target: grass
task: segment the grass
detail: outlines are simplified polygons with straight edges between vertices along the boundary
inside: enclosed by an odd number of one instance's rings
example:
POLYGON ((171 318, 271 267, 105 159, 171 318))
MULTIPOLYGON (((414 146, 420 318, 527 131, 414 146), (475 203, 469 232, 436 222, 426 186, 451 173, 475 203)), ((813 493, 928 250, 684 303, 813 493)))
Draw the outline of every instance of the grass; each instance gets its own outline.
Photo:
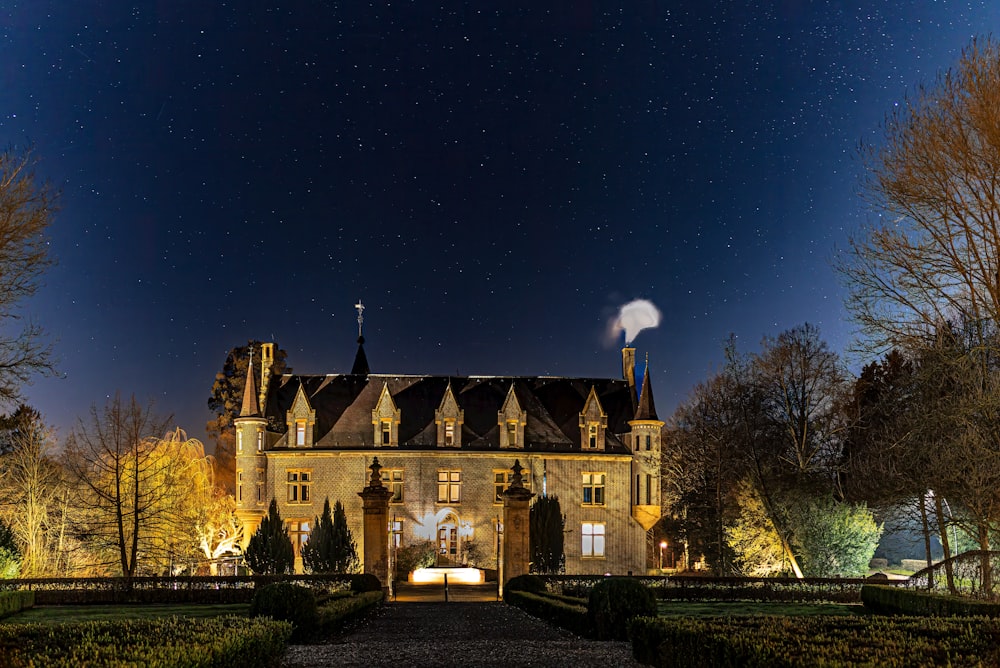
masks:
POLYGON ((825 615, 842 616, 861 615, 865 614, 864 606, 857 604, 811 603, 743 601, 658 601, 658 616, 663 617, 706 617, 729 616, 773 615, 786 616, 804 616, 825 615))
POLYGON ((53 624, 101 620, 132 619, 148 619, 173 616, 186 617, 214 617, 228 615, 245 616, 250 608, 248 604, 170 604, 162 605, 144 604, 142 605, 127 605, 47 606, 36 607, 6 618, 2 621, 9 623, 26 623, 53 624))

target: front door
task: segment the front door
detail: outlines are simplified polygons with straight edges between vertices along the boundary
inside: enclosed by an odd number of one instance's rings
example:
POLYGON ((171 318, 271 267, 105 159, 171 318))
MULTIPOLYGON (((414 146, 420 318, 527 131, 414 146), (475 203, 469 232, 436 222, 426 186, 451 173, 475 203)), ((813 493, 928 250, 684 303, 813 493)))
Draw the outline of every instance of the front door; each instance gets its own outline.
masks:
POLYGON ((457 562, 458 552, 458 537, 457 526, 453 524, 441 524, 438 528, 438 563, 442 565, 447 564, 453 564, 457 562))

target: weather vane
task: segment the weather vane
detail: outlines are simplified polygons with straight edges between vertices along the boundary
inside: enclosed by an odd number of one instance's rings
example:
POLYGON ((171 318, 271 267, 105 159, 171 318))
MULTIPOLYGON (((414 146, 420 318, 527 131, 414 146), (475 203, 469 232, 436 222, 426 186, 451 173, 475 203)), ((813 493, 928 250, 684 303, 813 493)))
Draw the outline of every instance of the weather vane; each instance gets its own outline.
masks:
POLYGON ((357 317, 359 337, 360 339, 362 336, 363 316, 363 312, 365 308, 363 304, 361 299, 359 299, 358 303, 354 305, 358 312, 358 317, 357 317))

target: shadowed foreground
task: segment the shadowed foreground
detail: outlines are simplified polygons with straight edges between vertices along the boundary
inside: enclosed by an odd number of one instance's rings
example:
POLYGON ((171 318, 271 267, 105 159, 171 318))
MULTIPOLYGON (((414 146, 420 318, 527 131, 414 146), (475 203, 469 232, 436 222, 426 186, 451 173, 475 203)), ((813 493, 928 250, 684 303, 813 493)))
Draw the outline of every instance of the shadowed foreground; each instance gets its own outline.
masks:
POLYGON ((509 605, 498 602, 463 603, 388 603, 356 627, 324 644, 290 646, 284 657, 283 667, 354 666, 500 666, 536 666, 578 668, 585 666, 636 666, 629 643, 588 641, 536 619, 509 605))

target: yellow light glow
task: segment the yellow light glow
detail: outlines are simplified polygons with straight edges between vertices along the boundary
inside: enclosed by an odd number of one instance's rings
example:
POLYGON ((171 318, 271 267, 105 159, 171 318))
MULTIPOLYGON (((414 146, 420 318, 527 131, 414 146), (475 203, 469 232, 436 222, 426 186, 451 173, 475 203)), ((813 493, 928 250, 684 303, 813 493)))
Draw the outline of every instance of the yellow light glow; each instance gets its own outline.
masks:
POLYGON ((473 568, 457 568, 421 568, 414 571, 411 576, 410 582, 416 584, 443 584, 445 574, 447 574, 449 584, 483 584, 485 580, 483 571, 473 568))

